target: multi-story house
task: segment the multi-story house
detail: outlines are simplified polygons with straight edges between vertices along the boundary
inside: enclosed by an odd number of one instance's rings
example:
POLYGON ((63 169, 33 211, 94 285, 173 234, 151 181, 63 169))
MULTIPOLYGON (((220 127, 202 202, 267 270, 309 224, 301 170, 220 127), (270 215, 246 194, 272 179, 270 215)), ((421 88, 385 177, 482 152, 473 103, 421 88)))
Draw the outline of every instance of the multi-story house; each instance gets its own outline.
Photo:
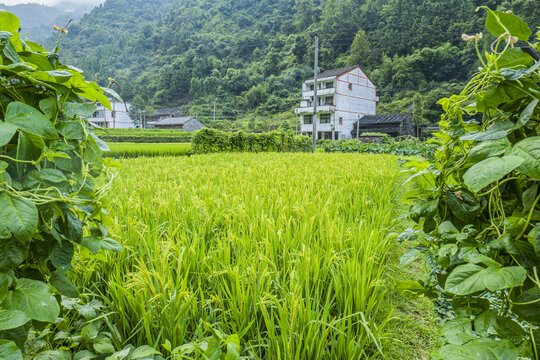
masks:
POLYGON ((97 108, 93 115, 87 119, 89 122, 98 127, 105 128, 136 128, 126 109, 130 110, 131 104, 129 103, 119 102, 110 100, 112 111, 108 109, 101 104, 97 102, 97 108))
POLYGON ((295 109, 296 114, 300 117, 300 130, 303 135, 312 136, 313 126, 313 121, 316 121, 317 139, 350 139, 354 124, 364 115, 376 115, 376 105, 379 99, 376 95, 376 87, 358 65, 345 68, 330 70, 320 73, 317 80, 317 99, 314 99, 314 78, 306 80, 302 86, 302 99, 300 107, 295 109), (317 101, 317 113, 314 115, 314 101, 317 101))

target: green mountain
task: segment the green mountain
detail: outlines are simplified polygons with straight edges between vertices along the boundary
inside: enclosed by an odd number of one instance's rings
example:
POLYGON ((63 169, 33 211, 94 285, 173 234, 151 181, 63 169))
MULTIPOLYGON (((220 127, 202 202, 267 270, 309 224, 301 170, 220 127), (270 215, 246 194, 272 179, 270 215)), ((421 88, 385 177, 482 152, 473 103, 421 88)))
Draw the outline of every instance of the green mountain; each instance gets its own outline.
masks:
POLYGON ((22 33, 29 33, 29 36, 33 41, 42 42, 54 34, 53 25, 62 26, 66 24, 70 19, 77 21, 87 12, 91 10, 93 6, 86 4, 80 4, 75 1, 66 1, 54 6, 48 6, 35 3, 29 3, 14 5, 10 6, 0 2, 0 9, 6 10, 16 15, 21 20, 22 33))
MULTIPOLYGON (((534 26, 540 25, 540 11, 535 0, 221 0, 107 0, 103 5, 96 8, 71 27, 69 35, 63 39, 62 57, 67 61, 85 69, 88 77, 106 86, 108 77, 112 77, 121 84, 127 98, 142 106, 152 107, 179 106, 186 112, 198 113, 201 120, 210 121, 216 100, 218 125, 225 127, 241 126, 250 129, 266 127, 273 120, 294 118, 292 110, 300 101, 300 82, 313 74, 313 38, 316 33, 320 38, 320 70, 357 64, 364 69, 378 87, 380 98, 378 112, 400 112, 414 104, 416 121, 437 122, 439 110, 435 100, 458 89, 476 67, 475 45, 461 41, 462 32, 472 34, 483 30, 485 11, 474 11, 480 4, 501 10, 512 10, 534 26)), ((484 32, 483 47, 487 48, 493 40, 484 32)))

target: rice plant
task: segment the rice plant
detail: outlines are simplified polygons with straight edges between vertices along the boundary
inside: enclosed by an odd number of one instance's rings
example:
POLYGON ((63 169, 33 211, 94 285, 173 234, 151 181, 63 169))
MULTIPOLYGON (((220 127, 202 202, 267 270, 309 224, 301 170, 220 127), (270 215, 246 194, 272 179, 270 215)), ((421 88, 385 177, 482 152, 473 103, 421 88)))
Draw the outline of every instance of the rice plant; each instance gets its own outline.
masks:
POLYGON ((186 155, 191 147, 190 143, 136 143, 123 142, 119 143, 107 143, 111 152, 105 153, 106 156, 119 158, 123 156, 125 158, 147 156, 171 156, 186 155))
MULTIPOLYGON (((112 320, 124 342, 150 345, 164 351, 203 339, 207 334, 205 324, 226 334, 239 334, 243 357, 257 359, 361 359, 380 355, 388 336, 384 328, 392 315, 385 296, 387 257, 393 242, 386 236, 396 217, 396 158, 390 155, 238 153, 177 157, 126 159, 115 181, 110 207, 115 222, 109 226, 125 247, 121 254, 97 254, 90 263, 81 257, 77 272, 77 283, 99 284, 88 290, 100 293, 112 311, 112 320)), ((184 351, 186 347, 176 349, 173 359, 198 358, 184 351)))

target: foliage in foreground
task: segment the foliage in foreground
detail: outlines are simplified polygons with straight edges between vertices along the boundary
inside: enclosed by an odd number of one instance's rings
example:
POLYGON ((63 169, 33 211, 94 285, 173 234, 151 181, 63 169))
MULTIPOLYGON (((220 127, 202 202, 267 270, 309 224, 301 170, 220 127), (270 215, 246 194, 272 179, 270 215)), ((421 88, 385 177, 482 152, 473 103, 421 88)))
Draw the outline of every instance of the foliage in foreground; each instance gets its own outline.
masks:
MULTIPOLYGON (((421 244, 403 257, 404 263, 423 255, 432 271, 423 282, 405 282, 401 287, 407 292, 428 295, 448 302, 455 316, 441 328, 442 347, 434 356, 438 359, 538 359, 540 355, 540 279, 538 273, 540 266, 540 110, 538 106, 540 91, 540 57, 537 43, 528 47, 515 45, 519 40, 528 41, 532 31, 516 15, 488 10, 486 27, 498 39, 493 45, 493 51, 481 59, 483 66, 461 93, 439 101, 445 111, 441 124, 441 132, 435 135, 440 148, 433 163, 416 163, 417 175, 425 175, 432 188, 420 193, 421 202, 412 207, 410 217, 420 224, 425 235, 419 238, 421 244)), ((464 39, 477 41, 482 37, 464 35, 464 39)))
POLYGON ((176 156, 187 155, 191 147, 190 143, 123 143, 108 143, 110 151, 105 154, 107 157, 122 158, 149 156, 176 156))
POLYGON ((355 139, 349 140, 327 140, 321 141, 319 146, 326 152, 359 153, 390 154, 402 156, 421 156, 425 158, 432 158, 434 154, 435 150, 434 146, 419 141, 415 139, 411 139, 395 140, 391 138, 385 138, 381 143, 364 143, 355 139))
POLYGON ((223 152, 308 152, 313 151, 310 138, 305 136, 296 135, 291 131, 274 130, 274 131, 262 133, 246 133, 242 131, 231 133, 208 128, 204 128, 196 132, 192 139, 192 152, 196 154, 223 152))
MULTIPOLYGON (((83 101, 98 101, 110 108, 106 94, 118 97, 115 93, 85 80, 80 70, 58 62, 58 48, 49 53, 36 43, 22 39, 18 31, 21 22, 11 13, 0 11, 0 265, 0 359, 20 360, 33 354, 42 359, 71 359, 71 353, 83 348, 77 358, 93 358, 116 352, 109 336, 98 331, 98 319, 88 325, 93 330, 81 334, 77 344, 61 350, 55 348, 36 353, 27 345, 29 331, 45 334, 56 327, 69 316, 69 309, 60 305, 61 297, 78 298, 78 288, 67 278, 76 249, 83 247, 96 254, 100 249, 120 251, 122 246, 110 237, 105 226, 109 218, 103 207, 102 195, 108 184, 97 188, 93 180, 107 169, 107 161, 103 160, 101 154, 106 145, 96 136, 88 131, 84 118, 96 111, 96 106, 83 101), (83 344, 94 344, 85 350, 83 344)), ((126 359, 133 354, 129 348, 127 354, 116 359, 126 359)))
POLYGON ((125 251, 119 254, 110 253, 91 262, 84 255, 77 267, 77 282, 84 283, 94 292, 101 293, 122 338, 134 344, 146 343, 167 353, 184 354, 186 359, 203 359, 199 352, 210 343, 220 343, 222 350, 239 343, 242 356, 255 359, 351 359, 368 358, 387 342, 386 325, 390 315, 386 294, 388 286, 386 276, 388 254, 394 242, 386 236, 396 218, 395 209, 397 160, 390 155, 243 153, 221 153, 201 156, 127 159, 115 180, 111 208, 114 223, 111 230, 123 237, 125 251))

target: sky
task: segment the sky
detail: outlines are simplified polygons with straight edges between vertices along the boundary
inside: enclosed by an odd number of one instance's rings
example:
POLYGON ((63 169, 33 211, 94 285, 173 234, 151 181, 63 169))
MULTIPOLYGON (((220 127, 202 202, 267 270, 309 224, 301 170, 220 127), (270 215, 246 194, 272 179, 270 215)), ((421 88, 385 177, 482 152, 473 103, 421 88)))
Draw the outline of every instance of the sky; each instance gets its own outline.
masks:
POLYGON ((46 5, 56 5, 59 3, 64 2, 72 4, 81 5, 88 5, 86 4, 96 5, 105 1, 106 0, 0 0, 0 3, 7 5, 15 5, 25 3, 38 3, 46 5))

